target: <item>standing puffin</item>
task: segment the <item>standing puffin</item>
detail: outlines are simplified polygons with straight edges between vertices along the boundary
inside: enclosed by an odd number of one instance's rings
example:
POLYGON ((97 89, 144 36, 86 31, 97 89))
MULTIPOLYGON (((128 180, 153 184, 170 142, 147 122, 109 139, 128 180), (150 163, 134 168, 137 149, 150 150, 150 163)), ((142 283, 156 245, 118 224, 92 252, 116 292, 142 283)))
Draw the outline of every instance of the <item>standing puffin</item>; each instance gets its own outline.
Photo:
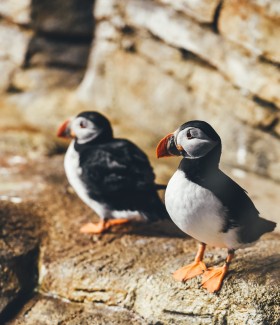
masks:
POLYGON ((168 217, 167 212, 156 191, 167 187, 155 184, 155 175, 147 157, 138 147, 128 140, 113 138, 113 133, 109 120, 98 112, 89 111, 81 113, 74 118, 66 121, 60 126, 57 133, 58 137, 73 138, 65 155, 64 165, 67 179, 81 200, 96 212, 100 218, 100 223, 88 223, 81 228, 80 232, 94 234, 101 233, 115 225, 126 223, 132 220, 147 220, 154 221, 168 217))
POLYGON ((165 196, 165 202, 168 213, 174 222, 180 229, 200 242, 199 248, 194 262, 177 270, 173 275, 176 280, 185 281, 203 273, 202 286, 210 292, 219 291, 232 259, 233 259, 235 250, 253 243, 261 237, 264 233, 273 231, 276 224, 260 217, 259 213, 245 191, 236 183, 219 169, 219 164, 222 146, 220 137, 210 125, 204 121, 194 120, 181 125, 175 132, 168 135, 159 142, 157 149, 157 157, 174 156, 183 156, 178 168, 168 183, 165 196), (224 266, 220 267, 207 269, 203 262, 203 258, 206 245, 210 245, 229 249, 224 266))

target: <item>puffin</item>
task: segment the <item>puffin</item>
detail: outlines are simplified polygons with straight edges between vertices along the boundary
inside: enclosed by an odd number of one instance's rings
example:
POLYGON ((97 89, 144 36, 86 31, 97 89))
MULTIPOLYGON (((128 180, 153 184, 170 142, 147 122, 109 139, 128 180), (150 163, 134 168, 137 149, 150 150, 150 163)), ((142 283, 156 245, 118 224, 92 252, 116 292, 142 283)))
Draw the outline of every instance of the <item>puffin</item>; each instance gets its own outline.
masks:
POLYGON ((168 183, 165 195, 166 208, 173 222, 184 232, 199 242, 199 247, 193 263, 182 267, 173 273, 175 280, 184 282, 198 275, 202 275, 202 287, 212 293, 220 290, 236 250, 252 245, 264 234, 274 230, 276 223, 262 218, 245 190, 219 169, 219 165, 222 149, 221 139, 214 129, 206 121, 194 120, 183 124, 174 132, 169 134, 159 142, 156 152, 158 157, 183 156, 177 170, 168 183), (228 255, 223 265, 219 267, 207 268, 203 260, 206 245, 228 249, 228 255))
POLYGON ((158 194, 157 190, 166 189, 166 185, 155 184, 155 175, 146 154, 133 143, 128 140, 114 138, 111 124, 107 118, 98 112, 94 111, 85 111, 67 120, 58 128, 57 135, 59 137, 72 139, 65 155, 64 162, 65 173, 70 184, 81 200, 99 215, 100 219, 99 223, 88 223, 79 230, 83 233, 92 234, 100 234, 112 227, 132 221, 155 221, 169 217, 165 207, 158 194))

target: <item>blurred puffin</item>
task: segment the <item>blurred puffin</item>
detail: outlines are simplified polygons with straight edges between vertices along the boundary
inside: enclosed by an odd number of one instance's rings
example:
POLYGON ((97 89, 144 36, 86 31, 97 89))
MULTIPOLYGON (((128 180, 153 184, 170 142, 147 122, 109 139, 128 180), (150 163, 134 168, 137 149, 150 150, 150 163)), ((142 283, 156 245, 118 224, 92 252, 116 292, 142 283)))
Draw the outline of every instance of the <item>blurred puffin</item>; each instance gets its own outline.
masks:
POLYGON ((173 275, 176 280, 185 281, 202 273, 202 286, 210 292, 214 292, 220 290, 224 278, 227 272, 236 249, 241 248, 258 240, 264 233, 273 231, 276 224, 260 217, 258 211, 244 190, 236 183, 219 169, 219 164, 222 146, 220 137, 207 122, 195 120, 181 125, 175 132, 168 135, 159 142, 157 149, 157 157, 174 156, 183 156, 178 168, 168 183, 165 195, 165 202, 168 213, 174 222, 180 229, 200 242, 199 248, 194 262, 177 270, 173 275), (207 269, 203 262, 203 258, 206 245, 210 245, 228 249, 228 255, 223 267, 211 268, 207 269))
POLYGON ((136 145, 126 139, 114 139, 110 121, 98 112, 89 111, 81 113, 74 118, 66 121, 60 126, 57 133, 58 137, 73 138, 65 155, 64 165, 67 179, 81 200, 96 212, 100 218, 100 222, 96 224, 90 223, 83 226, 80 231, 84 233, 94 234, 101 233, 115 225, 126 223, 132 220, 147 220, 154 221, 168 217, 165 207, 157 194, 157 190, 166 188, 166 185, 155 185, 155 175, 147 157, 136 145))

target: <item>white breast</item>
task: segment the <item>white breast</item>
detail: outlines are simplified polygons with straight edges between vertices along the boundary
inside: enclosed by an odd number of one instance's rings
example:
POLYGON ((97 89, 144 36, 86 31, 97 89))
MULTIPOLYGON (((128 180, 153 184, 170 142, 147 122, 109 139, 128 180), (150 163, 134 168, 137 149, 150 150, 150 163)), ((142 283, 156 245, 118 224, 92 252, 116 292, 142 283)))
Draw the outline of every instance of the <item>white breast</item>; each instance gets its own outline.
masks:
POLYGON ((73 188, 82 201, 95 211, 101 219, 108 219, 112 218, 123 219, 146 219, 146 217, 137 211, 125 210, 120 211, 112 210, 114 211, 109 210, 107 206, 96 201, 90 198, 88 194, 85 186, 80 177, 82 173, 82 170, 79 164, 79 156, 78 152, 74 149, 74 140, 70 144, 65 156, 64 162, 64 166, 67 178, 70 184, 73 188))
POLYGON ((92 199, 88 196, 87 190, 84 184, 81 180, 80 175, 81 177, 82 170, 79 164, 79 156, 78 152, 74 149, 74 140, 70 144, 65 156, 64 162, 64 166, 67 178, 70 184, 73 188, 82 201, 88 205, 91 208, 103 219, 106 217, 107 210, 105 206, 92 199))
POLYGON ((233 229, 226 233, 222 232, 226 211, 222 204, 212 192, 187 179, 183 171, 177 170, 176 172, 170 180, 168 184, 165 196, 165 201, 167 210, 175 224, 183 231, 194 238, 204 243, 215 246, 221 247, 236 248, 241 245, 237 242, 236 229, 233 229))

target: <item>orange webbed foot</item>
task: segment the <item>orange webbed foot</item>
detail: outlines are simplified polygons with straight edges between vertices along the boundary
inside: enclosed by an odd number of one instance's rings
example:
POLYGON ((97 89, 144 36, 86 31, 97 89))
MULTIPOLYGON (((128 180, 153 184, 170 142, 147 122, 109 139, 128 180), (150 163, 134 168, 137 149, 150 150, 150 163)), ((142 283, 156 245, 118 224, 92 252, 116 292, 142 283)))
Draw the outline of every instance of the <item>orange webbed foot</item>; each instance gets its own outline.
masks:
POLYGON ((86 234, 100 234, 107 230, 108 228, 105 221, 101 221, 97 223, 88 223, 83 226, 80 228, 80 232, 86 234))
POLYGON ((117 225, 119 225, 127 223, 131 221, 130 219, 111 219, 107 221, 106 222, 107 227, 111 227, 117 225))
POLYGON ((184 282, 192 278, 201 274, 207 270, 206 265, 201 261, 196 261, 188 265, 183 267, 179 269, 173 273, 173 277, 176 281, 180 281, 184 282))
POLYGON ((202 287, 206 289, 210 292, 213 293, 219 291, 221 288, 223 281, 228 270, 228 267, 225 265, 221 267, 211 268, 210 268, 203 274, 202 281, 202 287))
POLYGON ((112 219, 105 221, 103 220, 97 223, 88 223, 83 226, 80 228, 80 232, 86 234, 99 234, 103 233, 113 226, 118 225, 120 225, 126 223, 130 221, 129 219, 112 219))

